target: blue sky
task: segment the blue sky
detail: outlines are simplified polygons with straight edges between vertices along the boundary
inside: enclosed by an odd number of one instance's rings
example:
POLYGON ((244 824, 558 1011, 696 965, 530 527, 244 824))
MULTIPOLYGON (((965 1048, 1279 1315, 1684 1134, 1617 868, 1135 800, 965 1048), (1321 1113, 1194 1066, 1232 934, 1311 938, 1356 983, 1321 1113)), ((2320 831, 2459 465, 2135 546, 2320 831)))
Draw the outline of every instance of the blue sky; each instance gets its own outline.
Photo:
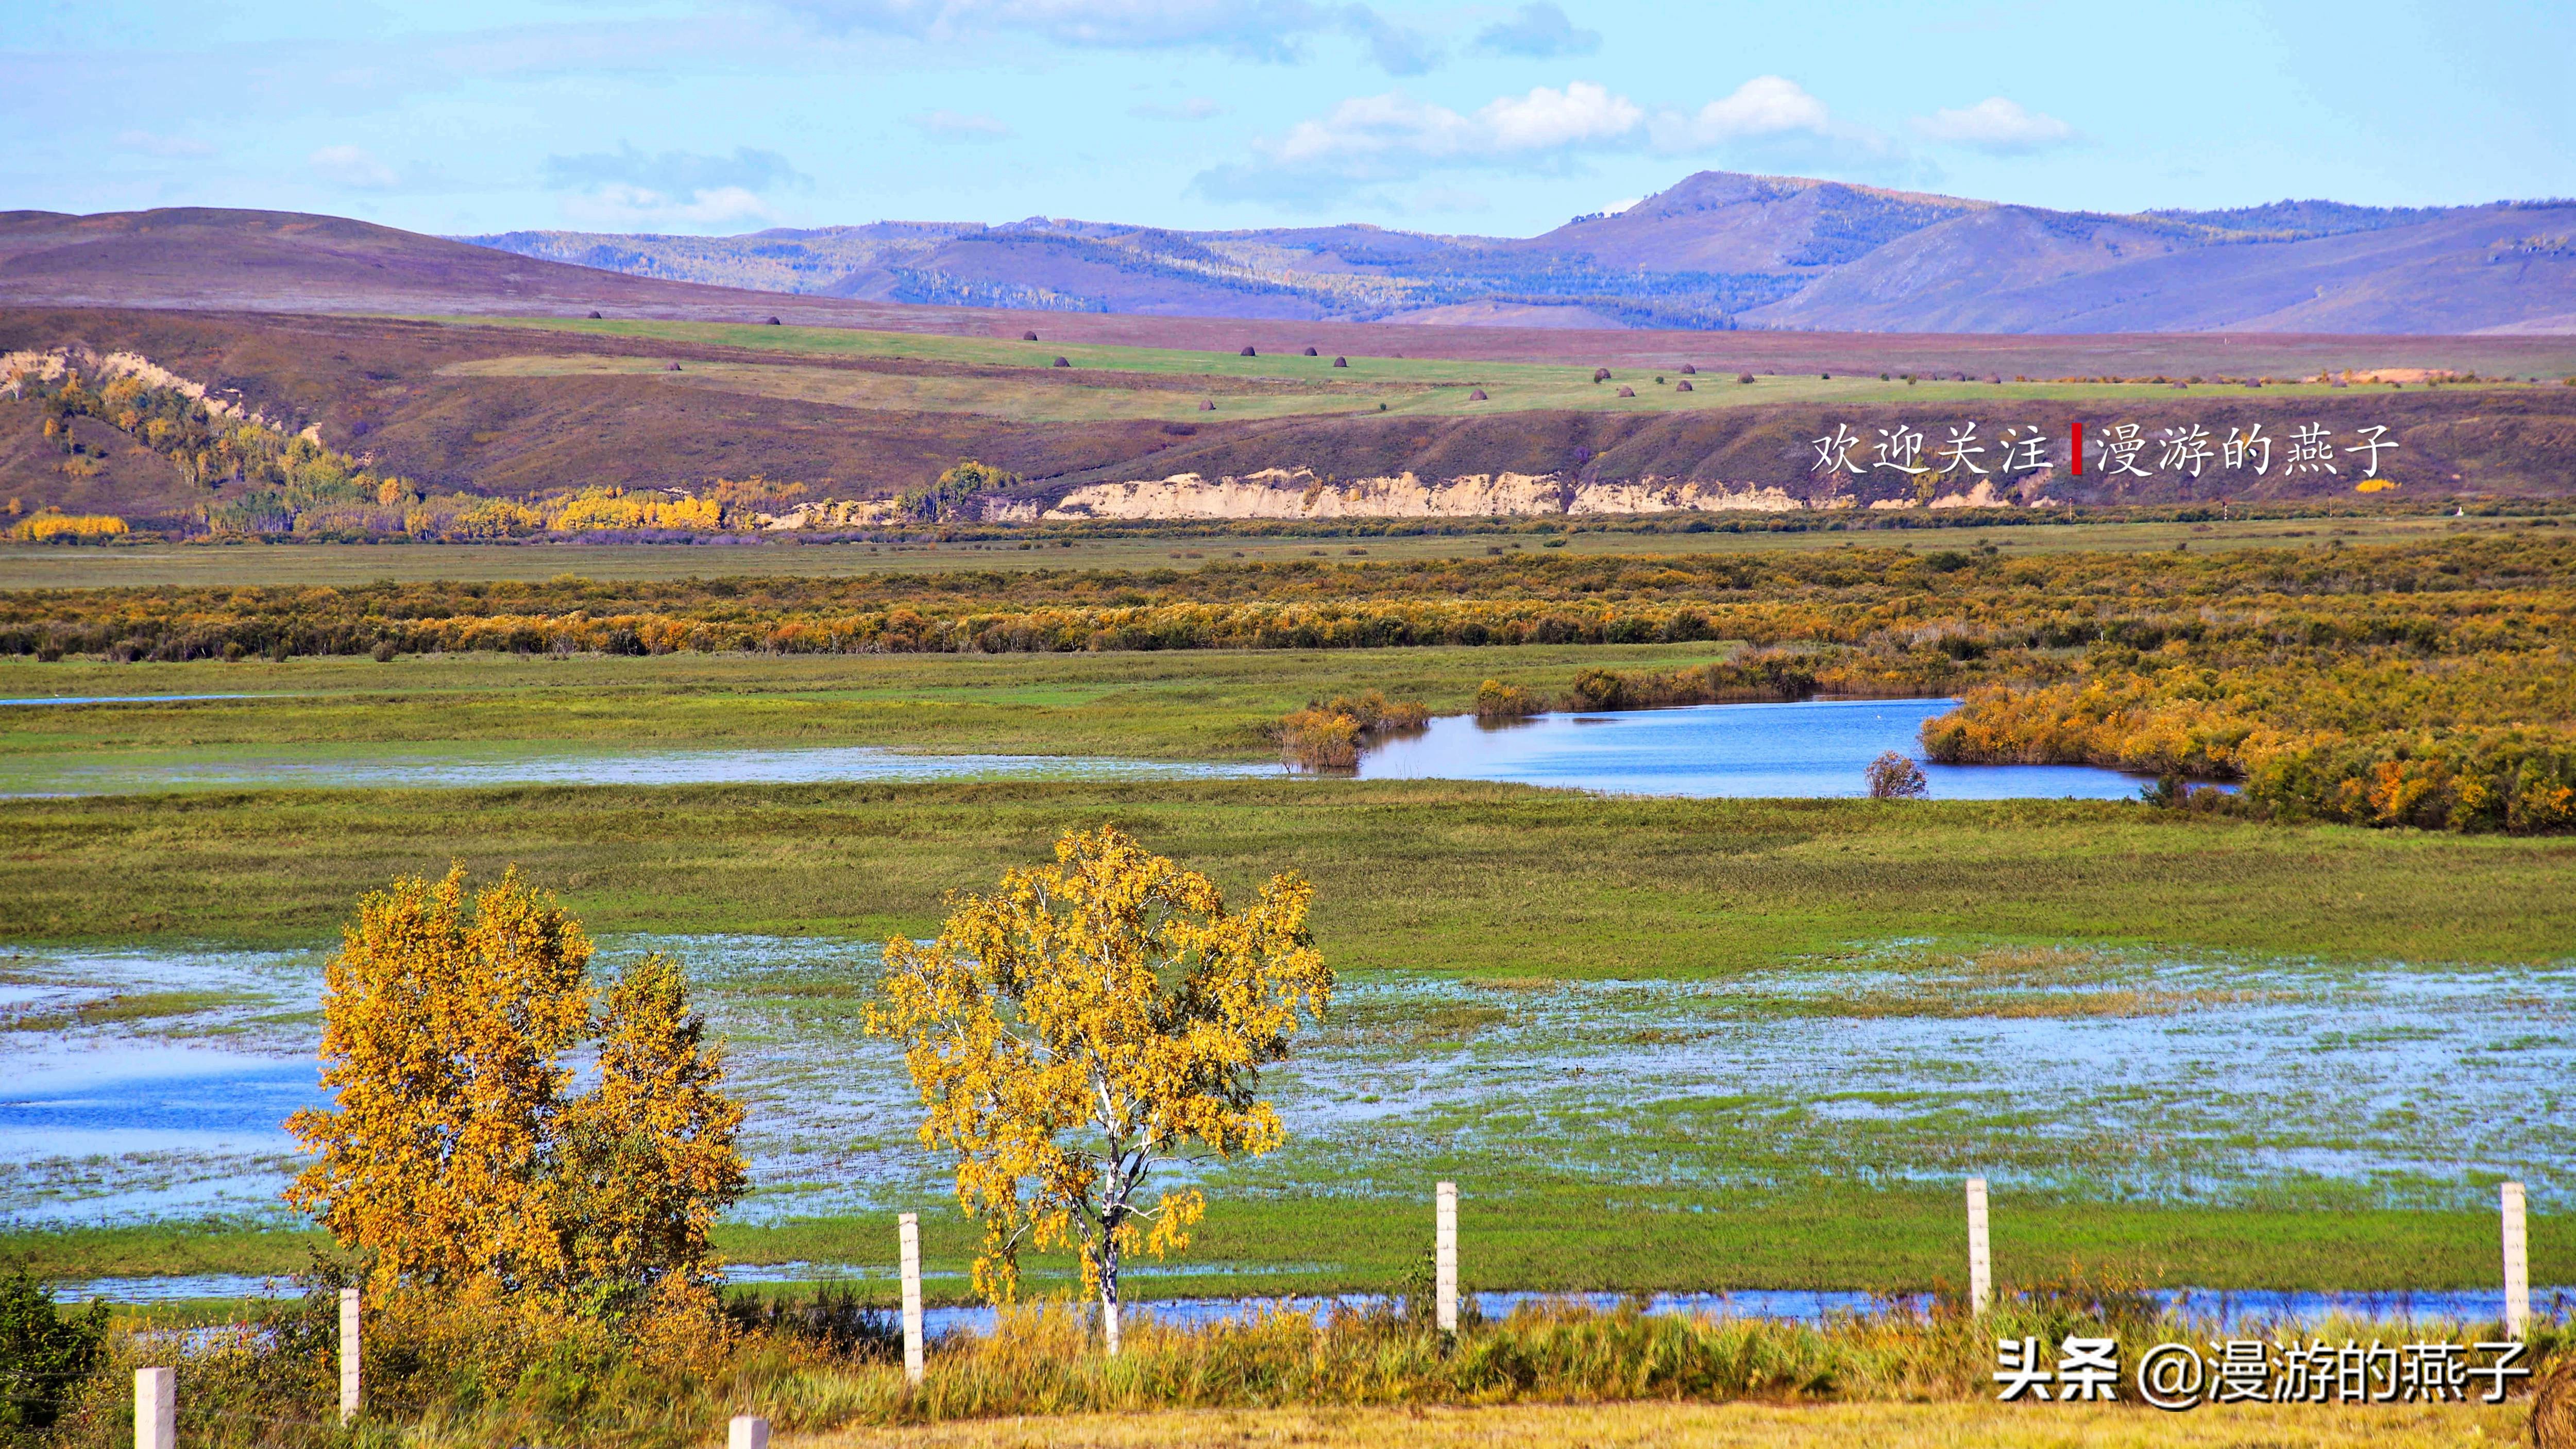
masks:
POLYGON ((2325 3, 1410 4, 1395 0, 586 0, 318 5, 249 0, 5 0, 0 86, 16 123, 0 165, 0 207, 100 212, 176 204, 333 212, 446 234, 531 228, 715 233, 896 218, 1001 221, 1042 214, 1206 229, 1356 220, 1420 230, 1523 236, 1632 199, 1705 167, 1798 174, 2068 208, 2226 207, 2300 196, 2409 206, 2576 194, 2576 5, 2325 3))

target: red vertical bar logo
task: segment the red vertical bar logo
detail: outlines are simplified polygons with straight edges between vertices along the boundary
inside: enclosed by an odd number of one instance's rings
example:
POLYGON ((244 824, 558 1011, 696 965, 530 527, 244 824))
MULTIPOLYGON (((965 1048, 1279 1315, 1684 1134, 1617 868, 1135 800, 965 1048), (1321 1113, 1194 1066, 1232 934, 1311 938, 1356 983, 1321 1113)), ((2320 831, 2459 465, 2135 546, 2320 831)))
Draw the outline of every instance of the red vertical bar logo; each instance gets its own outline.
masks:
POLYGON ((2083 475, 2083 424, 2079 421, 2072 423, 2072 475, 2079 477, 2083 475))

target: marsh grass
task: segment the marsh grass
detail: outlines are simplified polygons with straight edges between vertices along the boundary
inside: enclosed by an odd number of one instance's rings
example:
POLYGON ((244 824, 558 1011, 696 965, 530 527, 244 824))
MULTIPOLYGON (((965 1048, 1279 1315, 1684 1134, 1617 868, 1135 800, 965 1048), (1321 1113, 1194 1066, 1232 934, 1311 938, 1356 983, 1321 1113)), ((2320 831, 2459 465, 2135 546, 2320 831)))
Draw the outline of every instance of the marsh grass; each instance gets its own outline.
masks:
POLYGON ((349 900, 398 873, 518 864, 561 892, 594 930, 835 935, 864 940, 936 927, 941 894, 1042 854, 1062 828, 1110 820, 1237 889, 1292 865, 1318 884, 1318 936, 1339 969, 1453 973, 1472 980, 1694 977, 1767 967, 1905 935, 1966 948, 2069 941, 2131 960, 2153 952, 2294 954, 2310 960, 2534 963, 2564 960, 2576 930, 2564 842, 2185 819, 2122 804, 2059 802, 1692 801, 1594 797, 1505 784, 1312 781, 532 788, 451 791, 207 792, 162 797, 0 801, 0 934, 21 942, 191 941, 303 946, 329 939, 349 900))
POLYGON ((264 999, 247 993, 191 990, 121 993, 77 1003, 65 1009, 33 1011, 0 1020, 0 1031, 54 1032, 76 1027, 94 1027, 184 1016, 238 1006, 257 1004, 264 999))
POLYGON ((1808 998, 1803 1005, 1815 1015, 1858 1018, 2009 1019, 2169 1016, 2191 1011, 2297 1000, 2293 993, 2223 989, 2175 990, 2086 990, 2055 992, 1997 992, 1936 985, 1913 989, 1808 998))
MULTIPOLYGON (((1202 651, 1060 655, 659 656, 642 658, 476 655, 404 658, 389 668, 360 657, 125 666, 41 665, 0 657, 0 697, 244 694, 253 698, 0 711, 0 756, 115 756, 307 745, 354 754, 427 745, 552 743, 573 748, 872 745, 913 750, 1159 759, 1249 759, 1276 755, 1278 719, 1314 700, 1363 699, 1394 684, 1435 714, 1467 711, 1494 659, 1490 648, 1433 647, 1391 651, 1202 651)), ((1588 666, 1673 669, 1725 656, 1731 644, 1520 646, 1511 654, 1515 676, 1555 691, 1588 666)))

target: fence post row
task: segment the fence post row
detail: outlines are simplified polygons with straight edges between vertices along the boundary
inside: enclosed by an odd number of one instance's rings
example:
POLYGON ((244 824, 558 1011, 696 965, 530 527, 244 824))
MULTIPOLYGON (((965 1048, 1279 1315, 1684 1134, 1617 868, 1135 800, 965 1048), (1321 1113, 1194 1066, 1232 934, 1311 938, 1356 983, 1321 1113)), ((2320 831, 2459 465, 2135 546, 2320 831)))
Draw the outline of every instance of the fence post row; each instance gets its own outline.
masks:
POLYGON ((1454 1182, 1442 1181, 1436 1184, 1435 1273, 1436 1325, 1443 1333, 1456 1333, 1458 1325, 1457 1189, 1454 1182))
POLYGON ((135 1373, 134 1438, 136 1449, 175 1449, 175 1369, 166 1367, 136 1369, 135 1373))
POLYGON ((361 1362, 361 1297, 358 1288, 343 1288, 339 1295, 339 1419, 344 1426, 358 1415, 362 1401, 361 1362))
POLYGON ((730 1418, 728 1433, 728 1449, 768 1449, 770 1437, 770 1423, 762 1416, 741 1415, 730 1418))
POLYGON ((1989 1217, 1987 1183, 1982 1177, 1972 1177, 1965 1182, 1969 1256, 1969 1291, 1973 1314, 1981 1316, 1989 1310, 1992 1292, 1991 1258, 1989 1244, 1989 1217))
POLYGON ((916 1387, 923 1382, 925 1369, 923 1306, 920 1272, 917 1214, 906 1213, 899 1216, 899 1261, 901 1285, 901 1311, 904 1346, 904 1363, 907 1380, 916 1387))
POLYGON ((2523 1183, 2506 1181, 2501 1188, 2502 1250, 2503 1261, 2506 1337, 2515 1340, 2526 1339, 2531 1316, 2526 1224, 2526 1197, 2523 1183))

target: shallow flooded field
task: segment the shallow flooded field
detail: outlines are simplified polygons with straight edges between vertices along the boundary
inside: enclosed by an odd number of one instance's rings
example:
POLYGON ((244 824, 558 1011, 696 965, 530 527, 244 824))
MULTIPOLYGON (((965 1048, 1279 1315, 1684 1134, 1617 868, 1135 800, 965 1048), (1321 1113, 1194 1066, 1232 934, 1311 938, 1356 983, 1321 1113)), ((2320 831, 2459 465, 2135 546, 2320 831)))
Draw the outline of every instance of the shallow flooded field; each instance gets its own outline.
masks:
MULTIPOLYGON (((1289 1148, 1227 1174, 1237 1190, 1410 1197, 1435 1174, 1506 1187, 1573 1176, 1667 1190, 1950 1182, 1965 1175, 2092 1199, 2477 1207, 2500 1176, 2530 1182, 2536 1211, 2564 1204, 2576 1164, 2576 1033, 2568 1013, 2576 971, 2134 958, 2044 947, 1961 952, 1886 941, 1710 981, 1595 981, 1374 977, 1345 980, 1330 1024, 1268 1084, 1290 1130, 1289 1148)), ((283 1115, 314 1103, 320 953, 105 951, 0 958, 0 1217, 23 1226, 268 1212, 294 1165, 283 1115)), ((657 947, 680 956, 730 1054, 758 1191, 736 1213, 748 1222, 915 1206, 946 1196, 913 1137, 915 1104, 897 1057, 858 1025, 878 970, 873 946, 830 939, 626 937, 604 942, 603 964, 657 947)))
MULTIPOLYGON (((1438 718, 1417 734, 1390 739, 1363 754, 1356 773, 1363 779, 1432 778, 1486 780, 1621 793, 1693 797, 1850 797, 1866 794, 1865 770, 1883 751, 1919 756, 1921 725, 1957 706, 1956 699, 1930 698, 1705 705, 1637 711, 1552 713, 1521 720, 1487 721, 1468 716, 1438 718)), ((1939 799, 2133 798, 2147 781, 2114 771, 2081 766, 1924 764, 1930 796, 1939 799)))
MULTIPOLYGON (((0 798, 279 788, 477 788, 517 785, 631 785, 881 783, 945 780, 1195 780, 1274 777, 1290 772, 1272 761, 1194 762, 1035 754, 941 753, 852 744, 727 748, 510 741, 355 745, 334 741, 295 745, 0 753, 0 798)), ((1476 780, 1652 796, 1813 798, 1862 796, 1867 765, 1881 753, 1919 754, 1921 724, 1955 707, 1957 700, 1930 698, 1715 705, 1610 713, 1554 713, 1502 723, 1454 715, 1369 747, 1358 762, 1358 778, 1476 780)), ((1930 795, 1940 799, 2132 798, 2146 781, 2110 770, 2078 766, 1926 766, 1930 795)), ((43 705, 152 704, 174 697, 64 701, 0 699, 0 710, 41 719, 43 705)))

